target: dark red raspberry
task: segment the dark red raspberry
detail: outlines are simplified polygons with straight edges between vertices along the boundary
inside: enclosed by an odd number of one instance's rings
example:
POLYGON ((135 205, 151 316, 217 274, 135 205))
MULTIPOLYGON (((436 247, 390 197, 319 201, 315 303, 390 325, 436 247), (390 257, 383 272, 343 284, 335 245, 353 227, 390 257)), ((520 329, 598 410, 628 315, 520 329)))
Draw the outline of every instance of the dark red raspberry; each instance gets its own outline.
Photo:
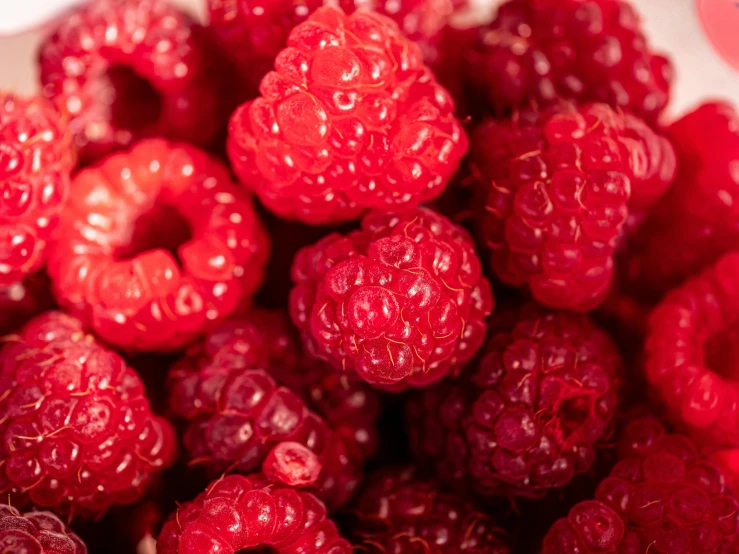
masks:
POLYGON ((593 104, 577 108, 565 104, 542 112, 524 111, 507 121, 486 120, 473 135, 470 164, 481 196, 478 225, 481 241, 491 249, 491 263, 498 277, 510 285, 529 287, 538 302, 553 308, 588 311, 598 306, 607 295, 613 274, 613 256, 630 209, 641 214, 670 185, 675 169, 675 158, 671 145, 634 116, 619 114, 604 104, 593 104))
POLYGON ((87 554, 88 550, 80 538, 51 512, 41 511, 35 511, 24 513, 9 505, 3 503, 0 507, 0 552, 11 554, 87 554))
POLYGON ((351 546, 340 534, 333 521, 327 518, 325 506, 312 494, 274 484, 261 474, 248 476, 231 475, 214 482, 194 500, 179 507, 164 526, 157 542, 157 554, 232 554, 243 549, 266 546, 277 554, 352 554, 351 546))
POLYGON ((414 452, 419 461, 434 463, 438 474, 445 480, 466 481, 474 489, 486 495, 501 494, 536 497, 570 482, 574 476, 588 471, 594 462, 599 444, 610 437, 619 398, 621 360, 611 340, 584 316, 567 312, 546 312, 532 305, 523 309, 515 325, 508 331, 494 334, 488 344, 486 354, 468 378, 456 383, 444 383, 421 393, 408 404, 408 424, 414 452))
POLYGON ((269 248, 269 240, 257 217, 250 196, 233 183, 226 167, 196 148, 159 139, 149 139, 140 142, 128 151, 111 155, 95 166, 79 172, 72 182, 70 200, 65 210, 54 242, 49 271, 60 304, 76 313, 104 340, 123 349, 141 351, 170 351, 187 344, 246 303, 261 282, 269 248))
POLYGON ((31 318, 38 315, 47 310, 52 309, 54 305, 49 280, 43 271, 29 276, 22 281, 6 287, 0 286, 0 336, 17 330, 31 318))
POLYGON ((646 345, 646 374, 652 385, 656 388, 678 422, 686 423, 702 436, 709 436, 718 444, 739 445, 739 328, 739 252, 733 252, 720 259, 717 263, 669 294, 651 314, 646 345))
POLYGON ((364 380, 396 391, 412 386, 425 386, 457 373, 474 355, 484 341, 486 317, 493 311, 493 299, 489 283, 481 274, 481 267, 471 239, 464 229, 427 208, 398 213, 375 212, 363 217, 361 229, 345 235, 331 234, 312 246, 301 250, 295 259, 292 272, 295 285, 290 298, 291 314, 294 322, 301 329, 307 352, 343 370, 354 370, 364 380))
POLYGON ((174 432, 167 421, 152 414, 138 375, 128 367, 120 356, 98 344, 91 335, 85 335, 81 321, 59 312, 49 312, 29 322, 19 334, 7 337, 0 355, 0 426, 0 494, 10 494, 15 505, 33 504, 75 517, 101 517, 111 506, 132 503, 142 496, 158 472, 174 461, 176 446, 174 432))
POLYGON ((62 21, 40 49, 40 76, 44 94, 55 102, 62 112, 69 115, 69 127, 84 158, 90 162, 115 149, 129 147, 135 139, 147 136, 160 136, 207 145, 222 124, 221 112, 222 96, 212 71, 216 63, 208 53, 203 34, 185 14, 163 0, 95 0, 84 4, 62 21))
POLYGON ((0 92, 0 290, 20 282, 26 276, 39 270, 45 261, 47 241, 57 225, 60 212, 68 195, 69 175, 74 163, 74 152, 71 146, 71 137, 67 131, 63 119, 51 104, 38 97, 21 98, 11 93, 0 92))
POLYGON ((462 499, 442 491, 439 483, 417 478, 414 468, 398 468, 377 471, 368 478, 352 512, 356 520, 352 530, 355 551, 370 554, 405 553, 444 554, 511 554, 507 533, 495 523, 493 518, 462 499))
POLYGON ((668 102, 673 70, 668 59, 654 53, 642 31, 639 15, 629 1, 619 0, 511 0, 500 6, 495 20, 481 32, 477 48, 468 57, 467 77, 496 112, 503 113, 529 104, 545 106, 562 99, 581 102, 596 101, 627 109, 655 121, 668 102))
POLYGON ((258 470, 272 449, 281 442, 292 441, 305 445, 317 455, 322 469, 316 488, 321 497, 333 507, 343 504, 350 498, 359 482, 362 459, 353 455, 357 447, 331 427, 325 419, 309 409, 304 400, 289 389, 279 385, 270 373, 273 353, 278 351, 268 335, 260 337, 249 324, 241 326, 236 322, 226 322, 201 344, 195 347, 169 370, 170 407, 173 413, 186 421, 183 442, 191 464, 203 464, 211 475, 234 471, 245 474, 258 470))
POLYGON ((656 206, 643 226, 632 251, 628 253, 628 274, 634 291, 652 301, 657 297, 717 260, 722 254, 739 247, 739 174, 736 169, 739 159, 739 115, 734 107, 725 103, 706 103, 671 125, 669 132, 680 159, 679 173, 675 185, 656 206))
POLYGON ((701 456, 693 443, 685 436, 667 433, 663 425, 654 417, 633 419, 622 432, 619 443, 620 460, 608 477, 599 484, 594 499, 578 503, 570 512, 567 518, 558 520, 544 539, 543 554, 560 554, 564 553, 591 554, 604 552, 666 554, 731 553, 739 551, 739 499, 728 483, 727 476, 719 466, 701 456))
POLYGON ((235 171, 246 187, 254 191, 268 208, 280 216, 313 224, 329 223, 357 218, 370 208, 410 208, 439 195, 457 169, 467 149, 467 139, 460 122, 454 116, 454 102, 424 64, 418 47, 404 37, 391 20, 375 13, 358 12, 346 17, 341 10, 327 7, 318 10, 291 32, 287 47, 277 55, 274 70, 262 79, 260 97, 239 107, 232 116, 229 129, 228 153, 235 171))

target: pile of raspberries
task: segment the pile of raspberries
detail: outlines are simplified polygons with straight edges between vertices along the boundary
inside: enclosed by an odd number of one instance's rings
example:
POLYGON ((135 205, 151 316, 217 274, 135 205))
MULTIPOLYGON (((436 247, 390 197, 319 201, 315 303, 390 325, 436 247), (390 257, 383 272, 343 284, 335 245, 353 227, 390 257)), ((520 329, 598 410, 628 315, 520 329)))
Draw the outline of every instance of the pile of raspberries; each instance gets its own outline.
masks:
POLYGON ((651 46, 635 8, 626 0, 489 0, 487 23, 469 28, 469 0, 203 0, 208 22, 201 24, 165 0, 89 0, 53 24, 38 51, 39 94, 30 98, 0 91, 0 554, 739 554, 739 113, 729 100, 712 100, 679 117, 666 114, 672 79, 671 61, 651 46))

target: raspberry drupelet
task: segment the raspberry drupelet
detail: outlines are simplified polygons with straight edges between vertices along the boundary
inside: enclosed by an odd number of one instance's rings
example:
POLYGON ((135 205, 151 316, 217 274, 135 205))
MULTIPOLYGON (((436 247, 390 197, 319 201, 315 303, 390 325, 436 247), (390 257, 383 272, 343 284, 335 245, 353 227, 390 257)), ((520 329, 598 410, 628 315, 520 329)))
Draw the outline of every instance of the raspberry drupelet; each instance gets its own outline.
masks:
POLYGON ((318 225, 356 219, 370 208, 398 209, 416 206, 439 195, 458 168, 467 148, 467 138, 460 122, 454 117, 454 103, 448 92, 438 84, 429 68, 424 65, 419 47, 404 37, 394 22, 376 13, 356 12, 348 17, 341 10, 324 6, 291 31, 287 47, 277 55, 273 71, 264 76, 260 88, 261 96, 239 107, 230 118, 228 151, 235 173, 246 187, 255 192, 269 209, 281 217, 318 225))
POLYGON ((622 0, 511 0, 500 6, 496 17, 490 25, 482 28, 476 48, 468 53, 467 78, 496 113, 503 114, 528 105, 546 106, 562 99, 580 102, 597 101, 632 111, 651 121, 656 120, 669 101, 672 67, 668 59, 654 52, 643 33, 639 15, 629 1, 622 0))
POLYGON ((87 554, 88 550, 82 540, 75 534, 53 513, 45 511, 34 511, 23 513, 10 505, 4 504, 0 506, 0 552, 11 554, 87 554))
POLYGON ((94 0, 82 5, 61 21, 49 38, 42 44, 39 54, 41 84, 44 92, 69 118, 69 126, 84 161, 94 161, 112 150, 129 147, 136 139, 147 136, 160 136, 206 145, 224 123, 225 114, 221 115, 222 95, 213 69, 216 63, 209 54, 203 33, 188 16, 164 0, 94 0))
POLYGON ((369 476, 351 512, 354 520, 350 537, 355 545, 355 551, 370 554, 405 553, 448 554, 511 554, 510 541, 505 530, 496 525, 494 518, 462 499, 441 491, 440 483, 419 478, 414 468, 403 468, 381 469, 369 476))
POLYGON ((506 495, 536 498, 553 489, 565 486, 577 475, 588 471, 594 462, 599 445, 609 438, 618 405, 621 373, 621 359, 610 339, 585 316, 568 312, 546 312, 534 305, 525 306, 511 329, 493 334, 479 363, 464 379, 454 383, 444 383, 421 392, 410 400, 407 411, 412 448, 418 460, 431 460, 442 480, 465 483, 484 495, 506 495))
POLYGON ((7 92, 0 92, 0 295, 28 275, 41 269, 45 260, 47 243, 58 222, 60 212, 68 195, 70 174, 75 161, 75 157, 70 134, 66 131, 64 120, 51 104, 39 97, 23 98, 7 92))
POLYGON ((133 503, 144 494, 157 473, 173 462, 176 454, 176 443, 173 430, 167 421, 152 414, 139 377, 120 356, 98 344, 92 336, 86 335, 80 321, 59 312, 49 312, 28 323, 19 334, 6 337, 0 355, 0 409, 0 423, 0 495, 9 494, 15 506, 37 505, 68 516, 85 518, 100 517, 112 506, 133 503))
POLYGON ((621 434, 619 442, 619 462, 597 488, 594 499, 581 502, 571 509, 567 517, 556 521, 544 539, 542 554, 645 553, 664 554, 731 553, 739 551, 739 501, 722 468, 702 456, 690 439, 682 435, 669 433, 655 417, 642 417, 631 420, 621 434))
POLYGON ((297 253, 292 271, 295 288, 291 291, 290 305, 293 321, 300 328, 307 353, 331 363, 338 369, 355 372, 365 381, 392 391, 425 386, 458 373, 463 365, 472 358, 484 341, 486 328, 484 319, 493 311, 493 300, 490 284, 481 274, 481 266, 471 239, 464 229, 429 209, 415 209, 398 213, 373 212, 364 217, 360 229, 344 236, 334 233, 297 253))
POLYGON ((669 187, 675 172, 675 156, 671 145, 634 116, 617 113, 604 104, 591 104, 577 108, 565 104, 542 111, 523 110, 507 121, 486 120, 472 135, 470 165, 479 197, 477 223, 480 241, 490 249, 492 266, 498 278, 511 285, 529 288, 537 301, 551 308, 589 311, 597 307, 606 297, 614 272, 614 253, 629 216, 642 214, 669 187))
POLYGON ((326 507, 312 494, 275 484, 260 473, 248 476, 230 475, 214 482, 194 500, 180 506, 164 525, 157 542, 157 554, 233 554, 248 548, 267 547, 277 554, 352 554, 351 546, 340 534, 334 522, 326 516, 326 507))
POLYGON ((645 370, 647 378, 660 394, 677 423, 687 424, 694 431, 704 437, 709 437, 717 444, 739 445, 739 310, 739 296, 737 285, 739 270, 739 252, 732 252, 721 258, 716 264, 669 293, 651 314, 645 348, 646 354, 645 370))
POLYGON ((62 214, 48 269, 60 304, 80 317, 101 339, 124 350, 143 351, 169 351, 178 349, 206 332, 234 311, 244 307, 261 282, 269 248, 269 240, 255 212, 250 195, 232 182, 227 167, 197 148, 160 139, 145 139, 128 151, 112 154, 97 164, 78 173, 72 181, 70 200, 62 214))
POLYGON ((671 125, 669 133, 680 159, 678 176, 674 186, 657 204, 645 222, 634 246, 627 254, 629 285, 636 293, 649 300, 661 295, 712 263, 723 254, 739 247, 739 175, 735 169, 739 161, 739 115, 734 106, 723 102, 710 102, 702 105, 671 125))
POLYGON ((16 331, 30 319, 54 307, 49 280, 47 275, 42 271, 29 276, 22 281, 6 287, 0 287, 0 337, 11 332, 16 331))

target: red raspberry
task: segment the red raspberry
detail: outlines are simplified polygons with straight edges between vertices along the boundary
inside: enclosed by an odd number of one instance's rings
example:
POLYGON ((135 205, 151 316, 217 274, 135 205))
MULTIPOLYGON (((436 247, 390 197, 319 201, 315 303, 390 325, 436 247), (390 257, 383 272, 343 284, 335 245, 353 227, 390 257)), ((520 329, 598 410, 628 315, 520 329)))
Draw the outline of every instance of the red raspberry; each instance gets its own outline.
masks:
POLYGON ((255 213, 250 197, 232 182, 226 167, 197 148, 156 139, 140 142, 127 152, 113 154, 91 168, 79 172, 72 181, 70 202, 64 211, 55 242, 49 270, 59 303, 75 312, 105 341, 121 348, 142 351, 172 351, 198 337, 245 303, 260 284, 269 248, 269 241, 255 213))
POLYGON ((620 460, 608 477, 599 484, 594 500, 583 501, 572 508, 567 518, 558 520, 545 537, 542 554, 578 553, 583 554, 610 552, 664 554, 730 553, 739 552, 739 500, 720 467, 700 456, 695 446, 686 436, 667 433, 663 425, 655 418, 645 417, 631 421, 622 433, 619 444, 620 460))
POLYGON ((348 542, 342 538, 333 521, 327 518, 325 506, 311 494, 273 484, 261 474, 248 476, 231 475, 214 482, 194 500, 185 504, 172 514, 162 530, 157 543, 157 554, 210 554, 215 553, 232 554, 248 548, 268 546, 277 554, 351 554, 352 550, 348 542))
POLYGON ((668 59, 653 52, 642 31, 639 15, 629 1, 619 0, 510 0, 501 6, 494 21, 481 32, 477 49, 469 54, 467 71, 469 79, 496 112, 502 113, 530 104, 546 106, 562 98, 580 102, 596 101, 627 109, 655 121, 668 102, 673 70, 668 59))
POLYGON ((491 263, 498 277, 510 285, 529 287, 537 301, 552 308, 590 311, 606 298, 613 274, 613 255, 629 213, 628 202, 638 214, 649 207, 671 182, 675 168, 675 157, 671 146, 634 116, 618 114, 602 103, 576 108, 564 105, 543 112, 525 111, 508 121, 486 120, 472 137, 471 166, 482 200, 478 226, 481 241, 491 249, 491 263))
POLYGON ((4 503, 0 508, 0 552, 11 554, 87 554, 87 548, 80 538, 51 512, 37 511, 21 513, 15 508, 4 503))
POLYGON ((40 314, 45 311, 53 308, 53 301, 51 293, 49 279, 45 273, 41 272, 31 275, 22 281, 6 287, 0 286, 0 337, 18 329, 31 318, 40 314))
POLYGON ((212 72, 215 62, 208 53, 203 34, 189 17, 163 0, 95 0, 83 5, 62 21, 40 49, 40 76, 44 94, 58 105, 62 112, 69 114, 69 127, 86 161, 94 161, 112 150, 129 147, 135 139, 146 136, 160 136, 207 145, 222 124, 220 90, 212 72))
POLYGON ((412 386, 425 386, 457 373, 474 355, 484 341, 486 317, 493 311, 493 299, 489 283, 481 274, 481 267, 470 238, 465 230, 427 208, 398 213, 371 213, 363 218, 361 229, 344 236, 333 233, 312 246, 301 250, 295 259, 292 272, 295 285, 290 297, 291 316, 301 330, 307 352, 344 370, 354 370, 365 381, 396 391, 412 386))
POLYGON ((120 356, 104 348, 84 333, 81 321, 59 312, 49 312, 31 321, 19 334, 5 338, 7 343, 0 352, 0 412, 0 494, 10 493, 17 505, 35 504, 74 517, 101 517, 111 506, 132 503, 142 496, 158 472, 174 461, 176 446, 173 430, 167 421, 152 414, 138 375, 128 367, 120 356))
POLYGON ((359 12, 347 17, 340 9, 321 8, 291 32, 287 47, 276 56, 275 69, 263 78, 260 89, 262 96, 238 108, 230 120, 228 152, 236 173, 247 187, 255 192, 269 209, 282 217, 318 224, 354 219, 372 207, 411 207, 438 196, 456 171, 467 149, 467 139, 460 122, 454 117, 454 102, 422 61, 419 48, 404 37, 392 21, 378 14, 359 12))
POLYGON ((669 131, 680 159, 680 169, 675 185, 656 206, 645 223, 629 256, 628 271, 636 292, 651 300, 708 266, 728 251, 739 247, 739 173, 735 170, 739 160, 739 115, 734 107, 725 103, 706 103, 671 125, 669 131))
POLYGON ((357 500, 353 513, 357 520, 353 532, 355 551, 370 554, 405 553, 448 554, 508 554, 512 552, 506 532, 495 524, 493 518, 478 510, 472 505, 455 496, 440 491, 439 483, 421 480, 416 476, 413 467, 378 471, 368 478, 363 492, 357 500))
POLYGON ((432 460, 443 480, 467 480, 472 488, 486 495, 507 494, 530 497, 543 496, 548 490, 563 487, 577 475, 588 471, 594 462, 599 443, 610 437, 619 397, 621 360, 611 340, 584 316, 567 312, 545 312, 533 306, 524 309, 511 331, 493 334, 488 344, 486 354, 468 378, 424 391, 408 404, 408 419, 414 452, 420 460, 432 460))
POLYGON ((204 464, 211 475, 234 471, 245 474, 257 470, 273 448, 281 442, 290 441, 301 443, 316 453, 323 469, 316 485, 321 497, 332 506, 341 505, 349 499, 358 484, 362 459, 352 455, 356 447, 332 428, 321 416, 310 410, 304 401, 288 388, 279 385, 270 373, 270 366, 280 355, 281 344, 272 341, 268 333, 260 334, 255 325, 226 322, 203 342, 192 349, 169 370, 170 407, 173 413, 186 421, 183 442, 191 464, 204 464))
POLYGON ((651 314, 646 344, 646 375, 672 412, 677 421, 686 423, 702 436, 709 436, 718 444, 739 445, 739 384, 736 379, 739 365, 739 296, 737 284, 739 272, 739 251, 723 256, 716 264, 670 293, 651 314))
POLYGON ((57 225, 60 212, 67 197, 69 186, 69 174, 74 162, 74 154, 71 148, 71 138, 62 119, 50 103, 36 97, 25 99, 0 91, 0 290, 21 281, 27 275, 40 269, 45 261, 47 241, 57 225))

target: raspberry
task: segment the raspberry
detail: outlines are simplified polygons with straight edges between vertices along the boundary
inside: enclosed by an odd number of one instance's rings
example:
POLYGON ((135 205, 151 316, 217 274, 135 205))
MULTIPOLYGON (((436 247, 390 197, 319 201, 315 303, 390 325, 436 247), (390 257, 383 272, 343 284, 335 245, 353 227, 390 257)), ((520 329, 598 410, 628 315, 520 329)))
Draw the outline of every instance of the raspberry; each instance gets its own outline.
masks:
POLYGON ((562 99, 580 102, 598 101, 630 110, 649 120, 656 120, 669 101, 672 67, 668 59, 654 53, 642 31, 638 13, 629 2, 621 0, 510 0, 501 6, 494 21, 481 31, 477 47, 468 56, 468 78, 495 111, 502 113, 530 104, 545 106, 562 99))
POLYGON ((36 511, 24 513, 9 505, 0 505, 0 552, 11 554, 87 554, 87 549, 82 540, 60 521, 54 514, 44 511, 36 511))
POLYGON ((77 313, 104 341, 124 349, 140 351, 170 351, 189 343, 248 301, 261 282, 270 243, 255 213, 250 197, 232 182, 226 167, 196 148, 159 139, 139 141, 130 151, 113 154, 91 168, 79 172, 72 181, 70 202, 62 214, 49 270, 60 305, 77 313))
POLYGON ((6 287, 0 286, 0 337, 18 329, 31 318, 53 307, 53 301, 51 293, 49 280, 45 273, 39 272, 29 276, 22 281, 6 287))
POLYGON ((357 520, 353 530, 355 550, 369 554, 403 553, 420 552, 431 554, 462 554, 466 553, 511 554, 507 533, 495 524, 492 518, 461 499, 440 491, 439 483, 418 479, 413 468, 397 468, 377 471, 368 478, 363 492, 357 500, 353 513, 357 520))
POLYGON ((570 510, 568 517, 557 521, 544 539, 543 554, 577 553, 582 554, 609 552, 669 554, 726 553, 739 551, 739 499, 729 486, 721 468, 700 455, 694 444, 685 436, 667 433, 663 425, 655 418, 645 417, 632 420, 623 432, 619 442, 620 460, 608 477, 599 484, 594 500, 583 501, 570 510))
POLYGON ((281 217, 319 224, 355 219, 371 207, 398 208, 414 206, 438 196, 457 169, 467 149, 467 139, 460 122, 454 117, 454 102, 423 63, 419 48, 404 37, 390 19, 374 13, 358 12, 348 17, 336 8, 321 8, 291 32, 287 47, 276 56, 275 70, 264 76, 260 88, 262 96, 239 107, 230 119, 228 151, 234 170, 246 187, 254 191, 268 208, 281 217))
POLYGON ((6 344, 0 352, 0 409, 0 437, 0 494, 11 494, 16 505, 24 506, 30 503, 76 517, 101 517, 111 506, 132 503, 143 495, 157 473, 174 461, 176 446, 173 430, 168 422, 152 414, 138 375, 128 367, 120 356, 98 344, 91 335, 85 335, 81 321, 59 312, 49 312, 28 323, 20 333, 6 338, 6 344))
MULTIPOLYGON (((316 488, 321 498, 334 507, 346 502, 358 484, 362 459, 352 455, 356 447, 332 428, 323 418, 311 410, 301 398, 289 389, 280 385, 270 373, 273 360, 290 358, 281 353, 282 344, 273 341, 269 333, 259 334, 255 318, 253 323, 226 322, 201 344, 194 347, 169 370, 170 409, 175 415, 186 421, 183 442, 191 464, 203 464, 211 475, 234 471, 245 474, 257 470, 273 448, 281 442, 297 442, 306 446, 316 454, 322 469, 316 488)), ((273 332, 274 328, 267 322, 266 329, 273 332)))
POLYGON ((74 163, 74 154, 71 148, 71 138, 66 131, 64 122, 52 105, 37 96, 26 99, 0 91, 0 289, 5 289, 21 281, 26 276, 40 269, 45 261, 47 241, 57 225, 60 212, 68 194, 70 172, 74 163))
POLYGON ((472 137, 471 166, 482 200, 478 224, 480 240, 491 249, 491 263, 497 276, 508 284, 528 287, 537 301, 552 308, 588 311, 598 306, 607 295, 613 274, 613 256, 623 227, 629 215, 629 200, 634 211, 640 212, 649 207, 671 182, 676 167, 672 147, 634 116, 618 114, 602 103, 576 108, 566 105, 542 112, 526 111, 508 121, 486 120, 472 137))
POLYGON ((231 475, 214 482, 193 501, 185 504, 172 514, 162 530, 157 543, 157 554, 206 554, 217 553, 232 554, 247 548, 266 546, 272 547, 271 551, 280 554, 352 554, 351 545, 341 537, 333 521, 327 518, 325 506, 311 494, 273 484, 261 474, 248 476, 231 475))
POLYGON ((739 160, 739 115, 734 107, 725 103, 705 103, 670 126, 669 132, 679 156, 680 168, 676 184, 656 206, 646 221, 634 247, 627 257, 632 288, 647 299, 654 299, 714 262, 723 254, 739 246, 739 229, 735 223, 739 218, 739 176, 735 168, 739 160))
POLYGON ((737 369, 739 365, 739 295, 737 285, 739 270, 739 252, 733 252, 720 259, 717 263, 669 294, 651 314, 646 344, 646 374, 650 382, 658 391, 677 421, 686 423, 703 436, 709 436, 718 444, 739 445, 739 385, 737 381, 737 369))
POLYGON ((344 236, 335 233, 300 251, 295 259, 292 271, 295 288, 291 291, 290 305, 293 321, 301 329, 307 353, 345 370, 354 370, 365 381, 396 391, 412 386, 425 386, 457 373, 474 355, 484 341, 486 317, 492 312, 493 300, 489 282, 481 274, 481 267, 470 238, 465 230, 427 208, 398 213, 371 213, 363 218, 361 229, 344 236))
POLYGON ((431 460, 443 480, 468 481, 472 488, 485 495, 506 494, 536 498, 552 489, 562 487, 592 467, 600 443, 609 438, 618 402, 622 361, 610 339, 584 316, 567 312, 546 312, 532 305, 523 309, 516 323, 508 331, 492 334, 484 356, 471 374, 457 383, 446 383, 424 391, 407 406, 412 448, 419 460, 431 460))
POLYGON ((83 5, 62 21, 40 49, 40 76, 44 94, 56 103, 63 112, 69 114, 69 127, 85 161, 94 161, 114 149, 127 148, 139 137, 160 136, 206 145, 220 128, 221 94, 212 70, 216 63, 209 54, 203 34, 185 14, 161 0, 95 0, 83 5))

